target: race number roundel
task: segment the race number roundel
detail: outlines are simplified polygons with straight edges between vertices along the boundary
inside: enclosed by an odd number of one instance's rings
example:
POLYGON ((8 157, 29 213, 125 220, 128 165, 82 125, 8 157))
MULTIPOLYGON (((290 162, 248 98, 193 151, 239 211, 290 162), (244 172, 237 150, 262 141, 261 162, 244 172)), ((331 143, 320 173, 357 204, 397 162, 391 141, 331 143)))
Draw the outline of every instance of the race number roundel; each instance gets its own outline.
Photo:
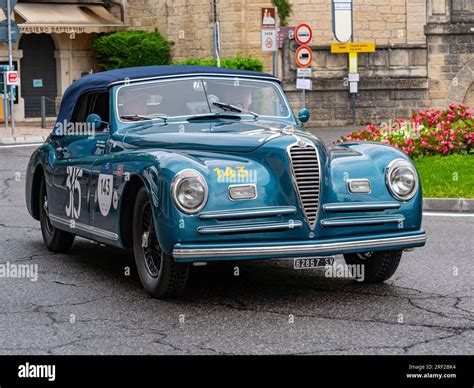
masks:
POLYGON ((113 171, 111 163, 106 163, 101 169, 98 180, 98 189, 97 187, 98 195, 98 199, 100 212, 104 216, 108 215, 111 207, 113 192, 113 171))
POLYGON ((296 62, 298 66, 298 67, 305 68, 310 66, 312 62, 313 58, 312 50, 307 46, 300 46, 297 50, 295 56, 296 62))
POLYGON ((311 28, 308 24, 302 23, 297 26, 295 30, 295 38, 297 42, 301 45, 306 45, 310 43, 312 39, 313 35, 312 29, 311 28))

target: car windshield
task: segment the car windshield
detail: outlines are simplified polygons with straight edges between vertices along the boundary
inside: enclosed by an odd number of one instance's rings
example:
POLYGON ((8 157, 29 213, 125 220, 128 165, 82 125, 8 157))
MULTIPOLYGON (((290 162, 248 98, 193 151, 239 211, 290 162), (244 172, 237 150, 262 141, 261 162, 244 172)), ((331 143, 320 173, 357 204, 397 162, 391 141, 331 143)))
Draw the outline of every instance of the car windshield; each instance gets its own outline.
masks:
POLYGON ((279 118, 290 118, 290 110, 279 87, 274 83, 265 81, 234 78, 192 78, 150 82, 128 85, 119 88, 117 95, 117 109, 119 118, 123 122, 156 119, 166 119, 176 117, 195 117, 224 114, 227 116, 234 115, 241 117, 248 115, 251 120, 261 116, 279 118))

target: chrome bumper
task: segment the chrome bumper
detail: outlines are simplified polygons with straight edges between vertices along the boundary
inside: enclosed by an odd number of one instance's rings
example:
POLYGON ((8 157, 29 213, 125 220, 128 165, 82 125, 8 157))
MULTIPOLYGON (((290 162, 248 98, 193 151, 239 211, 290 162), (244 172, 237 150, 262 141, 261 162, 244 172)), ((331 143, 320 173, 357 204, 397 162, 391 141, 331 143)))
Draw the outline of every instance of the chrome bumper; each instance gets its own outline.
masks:
POLYGON ((189 247, 177 243, 173 251, 173 255, 176 260, 185 262, 200 261, 204 261, 208 259, 239 259, 264 258, 272 255, 276 259, 313 255, 326 255, 347 253, 364 252, 374 250, 393 250, 423 246, 426 241, 426 235, 422 230, 415 235, 411 235, 380 238, 370 238, 340 242, 325 242, 306 244, 276 245, 278 244, 255 246, 230 246, 197 248, 189 247))

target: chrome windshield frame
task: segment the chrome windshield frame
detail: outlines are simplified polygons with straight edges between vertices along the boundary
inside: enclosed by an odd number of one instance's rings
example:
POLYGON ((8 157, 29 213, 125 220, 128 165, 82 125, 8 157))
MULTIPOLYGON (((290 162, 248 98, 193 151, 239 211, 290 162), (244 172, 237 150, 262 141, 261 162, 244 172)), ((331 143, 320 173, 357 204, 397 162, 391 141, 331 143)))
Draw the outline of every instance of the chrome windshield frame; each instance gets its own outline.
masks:
MULTIPOLYGON (((120 118, 118 100, 119 93, 121 89, 133 86, 176 81, 183 80, 191 80, 196 79, 200 80, 213 79, 221 80, 223 79, 245 81, 258 82, 271 85, 276 88, 280 97, 283 101, 288 112, 288 116, 277 116, 259 115, 258 119, 269 120, 273 119, 287 121, 291 120, 293 124, 297 124, 297 123, 290 105, 282 88, 277 82, 264 78, 261 79, 244 76, 196 75, 190 76, 179 76, 171 78, 159 79, 153 79, 137 82, 133 82, 127 83, 117 86, 114 95, 114 100, 115 118, 119 124, 131 124, 145 122, 163 121, 163 118, 154 118, 132 121, 123 120, 120 118)), ((179 120, 184 121, 188 118, 195 117, 205 117, 211 115, 212 112, 203 114, 191 115, 168 116, 167 120, 179 120)), ((254 120, 254 116, 250 113, 242 112, 242 117, 248 117, 254 120)))

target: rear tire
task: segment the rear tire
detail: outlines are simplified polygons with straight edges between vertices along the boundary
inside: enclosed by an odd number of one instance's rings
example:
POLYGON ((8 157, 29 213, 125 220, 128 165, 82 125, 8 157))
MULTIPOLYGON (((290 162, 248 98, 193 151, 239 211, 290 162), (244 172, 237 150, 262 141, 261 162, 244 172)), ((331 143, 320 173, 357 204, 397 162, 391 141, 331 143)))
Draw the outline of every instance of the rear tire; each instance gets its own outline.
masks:
POLYGON ((363 283, 381 283, 391 278, 398 268, 403 251, 399 250, 397 251, 388 251, 372 252, 353 254, 348 254, 344 255, 345 260, 348 265, 364 265, 364 280, 360 281, 363 283))
POLYGON ((45 180, 44 176, 41 178, 39 200, 40 222, 43 239, 45 244, 50 251, 57 253, 64 253, 68 252, 74 243, 75 235, 58 229, 51 224, 48 213, 48 200, 45 180))
POLYGON ((175 262, 173 257, 166 255, 160 247, 154 225, 153 211, 146 187, 141 187, 137 194, 134 208, 133 221, 133 248, 137 269, 142 285, 151 296, 159 299, 176 297, 182 293, 186 285, 190 268, 189 264, 179 263, 175 262))

